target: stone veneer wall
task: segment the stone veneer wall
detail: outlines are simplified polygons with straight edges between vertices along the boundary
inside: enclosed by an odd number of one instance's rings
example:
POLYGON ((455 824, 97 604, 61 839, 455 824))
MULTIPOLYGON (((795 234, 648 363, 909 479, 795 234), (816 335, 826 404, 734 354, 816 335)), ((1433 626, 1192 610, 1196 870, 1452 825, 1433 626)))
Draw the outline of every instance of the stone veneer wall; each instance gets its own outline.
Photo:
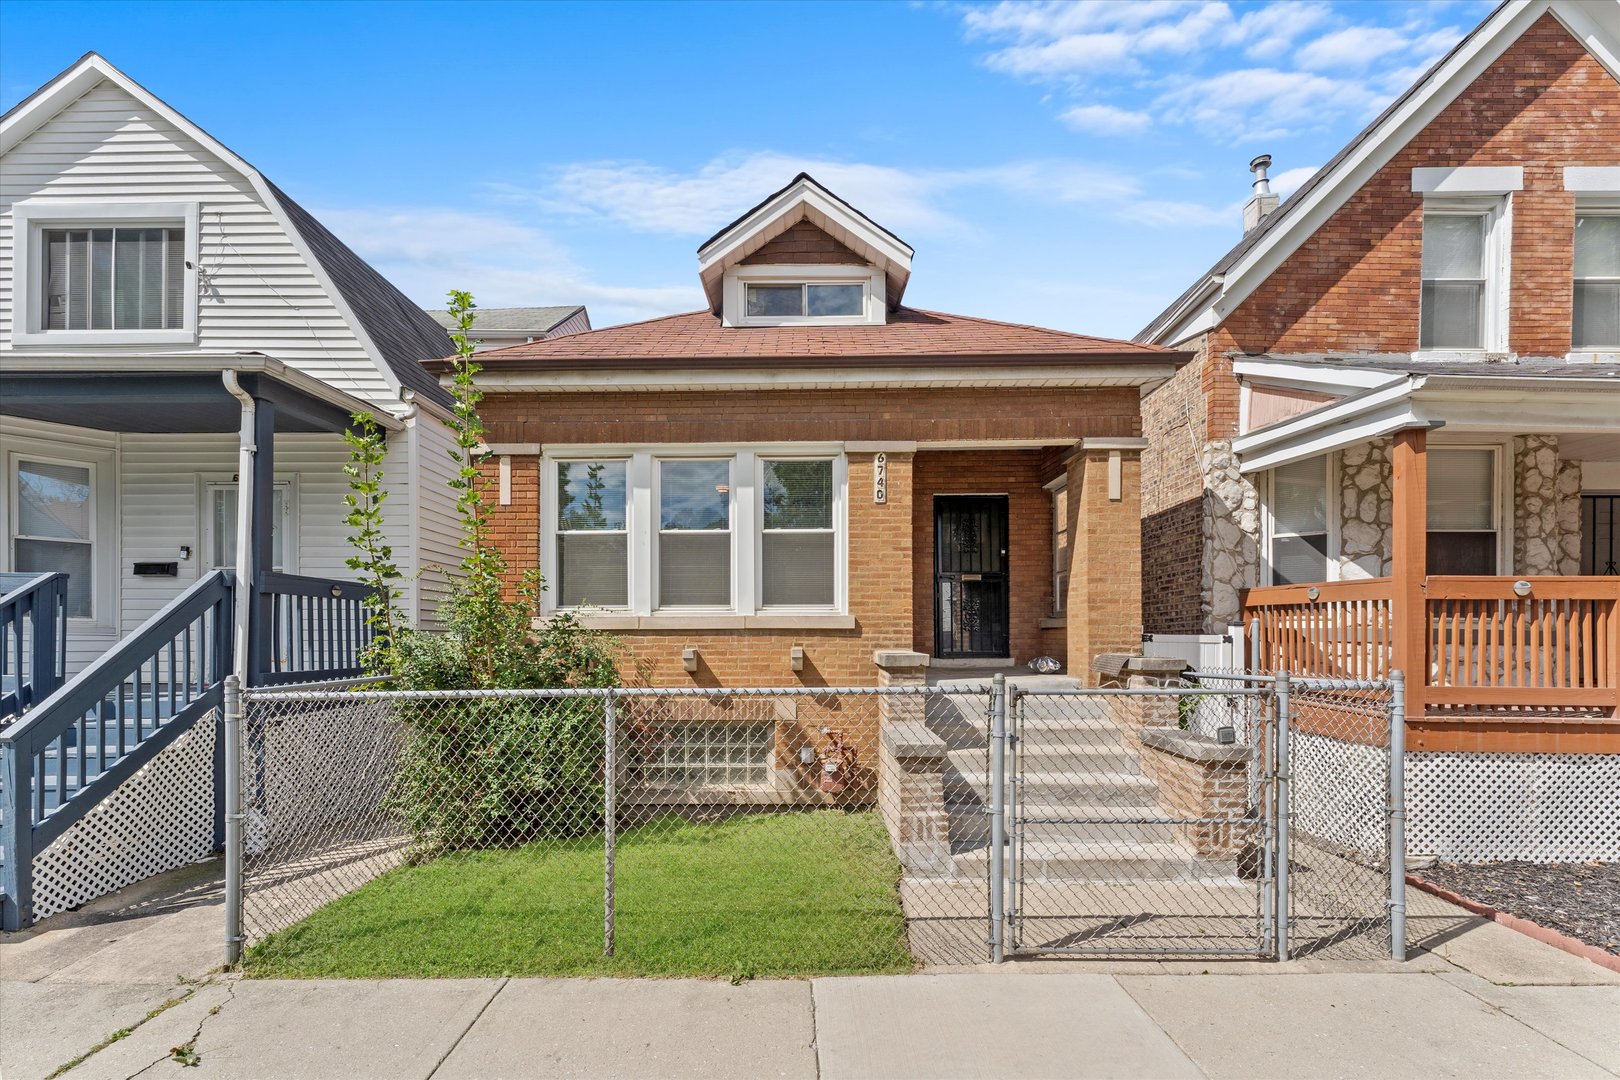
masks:
POLYGON ((1380 438, 1343 449, 1339 457, 1340 529, 1340 577, 1350 579, 1386 576, 1392 574, 1392 439, 1380 438))
POLYGON ((1581 520, 1580 511, 1581 469, 1579 463, 1559 459, 1557 436, 1527 435, 1515 437, 1513 446, 1514 508, 1514 573, 1525 575, 1576 575, 1580 568, 1581 520))
POLYGON ((1258 585, 1260 521, 1258 492, 1253 482, 1240 472, 1230 441, 1220 440, 1205 445, 1201 465, 1204 477, 1205 537, 1202 572, 1205 633, 1218 633, 1241 620, 1240 590, 1258 585))

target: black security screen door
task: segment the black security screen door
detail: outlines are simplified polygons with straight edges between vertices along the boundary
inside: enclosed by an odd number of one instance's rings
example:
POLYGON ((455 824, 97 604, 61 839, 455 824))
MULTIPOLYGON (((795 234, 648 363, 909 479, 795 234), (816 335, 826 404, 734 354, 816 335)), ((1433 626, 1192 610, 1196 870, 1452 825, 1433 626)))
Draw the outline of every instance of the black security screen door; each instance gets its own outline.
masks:
POLYGON ((935 498, 935 655, 942 658, 1008 657, 1009 599, 1007 572, 1008 534, 1008 499, 1004 496, 941 496, 935 498))

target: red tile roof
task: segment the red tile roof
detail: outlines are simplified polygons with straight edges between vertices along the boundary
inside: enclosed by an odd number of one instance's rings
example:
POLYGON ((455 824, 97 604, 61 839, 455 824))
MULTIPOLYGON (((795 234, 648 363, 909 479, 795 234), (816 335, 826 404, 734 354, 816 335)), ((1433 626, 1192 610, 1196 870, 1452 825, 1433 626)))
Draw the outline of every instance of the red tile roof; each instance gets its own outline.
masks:
POLYGON ((1048 363, 1179 362, 1188 355, 1155 346, 951 314, 901 308, 891 313, 886 325, 726 327, 708 310, 675 315, 478 353, 477 362, 487 369, 524 369, 622 367, 678 363, 684 366, 721 366, 798 361, 820 366, 843 361, 870 360, 909 364, 1030 361, 1048 363))

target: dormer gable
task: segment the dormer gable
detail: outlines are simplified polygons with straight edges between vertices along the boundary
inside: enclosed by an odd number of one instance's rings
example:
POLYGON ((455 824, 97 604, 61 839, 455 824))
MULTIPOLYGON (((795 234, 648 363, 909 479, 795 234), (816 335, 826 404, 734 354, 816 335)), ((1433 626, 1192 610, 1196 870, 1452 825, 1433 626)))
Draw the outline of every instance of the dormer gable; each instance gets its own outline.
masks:
POLYGON ((909 277, 913 249, 803 172, 795 179, 720 231, 698 250, 701 280, 712 311, 728 326, 817 325, 882 325, 899 304, 909 277))

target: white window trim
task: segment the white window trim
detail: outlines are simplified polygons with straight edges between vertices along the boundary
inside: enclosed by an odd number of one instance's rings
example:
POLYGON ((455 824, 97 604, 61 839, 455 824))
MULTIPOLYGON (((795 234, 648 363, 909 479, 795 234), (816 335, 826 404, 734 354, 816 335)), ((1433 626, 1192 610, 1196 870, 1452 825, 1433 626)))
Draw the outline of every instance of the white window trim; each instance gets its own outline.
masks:
POLYGON ((762 264, 736 267, 726 272, 723 288, 723 325, 735 327, 788 326, 882 325, 886 320, 886 285, 882 270, 861 265, 782 264, 762 264), (746 286, 750 284, 840 284, 865 285, 864 312, 860 315, 836 316, 751 317, 746 315, 746 286))
MULTIPOLYGON (((1058 497, 1060 493, 1066 494, 1068 486, 1067 475, 1062 475, 1045 485, 1045 489, 1049 494, 1049 508, 1051 516, 1050 542, 1052 599, 1049 616, 1055 618, 1066 616, 1067 583, 1070 567, 1058 565, 1058 537, 1068 526, 1067 520, 1060 522, 1058 514, 1058 497)), ((1072 535, 1070 539, 1072 553, 1072 535)))
POLYGON ((736 474, 739 468, 736 455, 710 453, 683 454, 665 453, 653 456, 649 480, 651 488, 650 504, 653 511, 651 523, 652 544, 648 570, 650 575, 654 614, 671 613, 681 614, 734 613, 739 592, 738 558, 739 540, 736 474), (733 603, 726 605, 663 605, 661 595, 661 548, 665 532, 698 532, 698 530, 666 530, 662 524, 662 462, 674 460, 724 462, 728 464, 728 527, 726 532, 729 539, 730 563, 729 588, 733 603))
POLYGON ((91 616, 70 616, 71 623, 80 626, 108 630, 116 629, 118 622, 118 591, 119 563, 115 512, 116 456, 114 451, 75 447, 69 451, 65 446, 19 440, 9 444, 5 458, 6 480, 4 545, 0 555, 0 568, 11 570, 16 566, 15 545, 20 508, 19 467, 22 460, 88 469, 90 482, 89 520, 92 567, 91 616))
MULTIPOLYGON (((1578 194, 1576 199, 1575 216, 1620 216, 1620 194, 1606 194, 1584 195, 1578 194)), ((1571 352, 1565 358, 1570 361, 1596 363, 1620 363, 1620 343, 1610 347, 1574 347, 1573 342, 1573 324, 1571 352)), ((1573 292, 1575 279, 1571 273, 1571 315, 1573 323, 1573 292)))
POLYGON ((194 344, 197 339, 198 305, 197 270, 200 248, 200 204, 192 201, 95 202, 42 199, 13 203, 13 228, 18 260, 13 277, 13 322, 11 344, 15 346, 114 345, 145 344, 194 344), (45 330, 39 295, 44 257, 43 234, 47 229, 115 227, 183 227, 185 235, 185 264, 181 286, 184 307, 182 325, 179 329, 105 330, 45 330))
MULTIPOLYGON (((1472 349, 1425 349, 1420 346, 1413 354, 1413 359, 1437 361, 1480 358, 1484 354, 1508 354, 1511 268, 1512 202, 1510 195, 1483 197, 1456 197, 1429 195, 1423 201, 1423 215, 1482 215, 1485 219, 1485 235, 1483 256, 1484 292, 1482 299, 1482 347, 1472 349)), ((1421 286, 1419 296, 1421 327, 1421 286)))
POLYGON ((798 622, 844 626, 848 621, 848 462, 841 444, 675 444, 646 446, 569 446, 545 451, 541 457, 540 567, 548 585, 541 597, 541 618, 564 612, 582 613, 612 629, 710 626, 714 629, 740 628, 746 620, 760 619, 760 625, 798 622), (657 461, 681 457, 703 460, 732 459, 732 604, 729 608, 656 607, 657 539, 659 532, 657 461), (763 607, 762 557, 763 505, 759 497, 764 458, 833 460, 834 606, 803 608, 763 607), (622 460, 627 463, 626 525, 628 558, 628 604, 623 607, 565 608, 557 603, 557 465, 563 461, 622 460), (748 522, 747 535, 737 526, 748 522))
MULTIPOLYGON (((198 476, 199 489, 198 506, 198 545, 195 550, 199 576, 217 568, 234 568, 234 555, 224 567, 214 567, 209 565, 213 536, 213 519, 211 501, 215 490, 238 487, 239 481, 235 475, 222 473, 205 473, 198 476)), ((274 486, 283 490, 282 528, 284 564, 280 572, 294 574, 299 573, 298 528, 299 517, 297 511, 298 493, 297 474, 277 474, 273 482, 274 486)))
MULTIPOLYGON (((1325 474, 1325 516, 1326 528, 1325 581, 1339 581, 1342 576, 1342 548, 1341 541, 1342 495, 1340 489, 1340 451, 1331 451, 1322 455, 1325 474)), ((1257 485, 1261 511, 1260 582, 1267 587, 1276 584, 1272 559, 1272 546, 1276 533, 1273 509, 1275 502, 1274 482, 1276 468, 1266 470, 1262 483, 1257 485)))
MULTIPOLYGON (((1517 512, 1515 499, 1513 474, 1515 463, 1511 439, 1500 441, 1475 439, 1454 441, 1437 435, 1431 437, 1426 448, 1430 451, 1472 450, 1492 452, 1493 486, 1495 493, 1494 521, 1497 538, 1497 576, 1512 576, 1516 571, 1513 561, 1514 524, 1517 512)), ((1428 523, 1426 533, 1436 531, 1459 532, 1478 532, 1491 530, 1436 530, 1428 523)))

